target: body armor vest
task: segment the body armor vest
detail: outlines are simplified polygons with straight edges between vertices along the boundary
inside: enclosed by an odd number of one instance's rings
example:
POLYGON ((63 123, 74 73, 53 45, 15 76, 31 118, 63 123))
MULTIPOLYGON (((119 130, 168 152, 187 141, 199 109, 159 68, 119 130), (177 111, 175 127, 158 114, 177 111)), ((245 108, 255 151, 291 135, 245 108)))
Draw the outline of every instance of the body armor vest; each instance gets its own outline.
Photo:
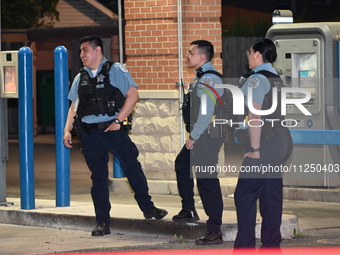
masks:
MULTIPOLYGON (((270 88, 269 92, 265 95, 262 106, 262 110, 267 110, 271 108, 273 99, 273 88, 276 87, 278 92, 277 97, 277 106, 275 111, 269 115, 264 116, 267 119, 276 119, 283 120, 284 118, 285 117, 281 115, 281 88, 283 85, 282 81, 279 75, 273 73, 265 70, 260 70, 262 71, 255 72, 264 75, 270 82, 270 88)), ((248 107, 246 112, 248 113, 248 107)))
POLYGON ((184 95, 184 101, 181 109, 182 111, 183 118, 185 125, 186 123, 186 128, 187 132, 190 132, 193 126, 196 122, 198 118, 200 107, 201 100, 197 95, 197 90, 199 82, 201 78, 204 74, 211 73, 216 75, 222 78, 222 75, 218 72, 213 70, 209 70, 205 72, 201 71, 203 70, 198 70, 196 76, 196 78, 189 88, 188 93, 184 95))
POLYGON ((193 125, 195 124, 198 118, 200 106, 200 99, 197 95, 198 84, 201 77, 197 77, 194 81, 192 85, 189 89, 190 103, 189 107, 190 111, 190 123, 187 124, 191 125, 189 124, 193 125))
POLYGON ((80 80, 78 88, 79 105, 78 106, 78 115, 81 117, 92 115, 107 114, 109 116, 113 116, 119 112, 123 106, 125 101, 125 97, 118 88, 115 87, 110 84, 109 71, 114 62, 108 61, 103 64, 101 70, 96 77, 92 78, 89 75, 87 71, 83 68, 80 69, 80 80))
MULTIPOLYGON (((265 70, 263 70, 256 72, 265 76, 269 80, 270 84, 270 88, 269 92, 265 96, 262 105, 262 110, 267 110, 271 108, 273 99, 273 88, 276 87, 277 91, 278 102, 277 107, 275 111, 269 115, 264 116, 264 118, 270 120, 270 119, 275 120, 282 120, 285 118, 281 114, 281 87, 283 87, 283 83, 279 75, 273 73, 265 70)), ((261 129, 261 140, 266 140, 274 137, 275 135, 272 127, 276 127, 279 122, 275 122, 269 123, 271 122, 265 120, 261 129)), ((238 139, 240 143, 246 146, 250 146, 250 138, 249 133, 247 129, 240 129, 234 134, 238 139)), ((242 79, 245 82, 248 77, 255 73, 253 71, 248 74, 242 79)), ((245 113, 247 117, 249 110, 245 104, 245 113)), ((241 82, 240 85, 244 85, 241 82)))

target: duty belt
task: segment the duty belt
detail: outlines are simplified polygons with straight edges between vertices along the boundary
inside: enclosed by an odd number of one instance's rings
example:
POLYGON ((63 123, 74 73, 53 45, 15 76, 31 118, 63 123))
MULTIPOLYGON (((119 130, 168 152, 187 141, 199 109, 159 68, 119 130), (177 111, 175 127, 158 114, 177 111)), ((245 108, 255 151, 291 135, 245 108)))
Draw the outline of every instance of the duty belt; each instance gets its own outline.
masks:
POLYGON ((105 129, 112 124, 112 121, 108 121, 106 122, 95 123, 87 124, 89 123, 84 123, 84 125, 85 125, 90 129, 105 129))

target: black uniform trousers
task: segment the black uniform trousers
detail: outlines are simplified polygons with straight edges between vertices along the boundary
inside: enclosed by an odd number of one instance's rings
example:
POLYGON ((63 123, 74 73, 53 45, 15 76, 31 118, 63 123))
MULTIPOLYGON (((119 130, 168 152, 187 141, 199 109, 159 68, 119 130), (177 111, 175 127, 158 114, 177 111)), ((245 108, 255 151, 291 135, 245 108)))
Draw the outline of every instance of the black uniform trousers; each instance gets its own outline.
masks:
POLYGON ((292 141, 290 133, 288 129, 284 127, 274 127, 274 137, 266 140, 261 140, 260 151, 260 159, 249 158, 249 157, 244 158, 234 196, 236 208, 238 225, 238 230, 234 246, 236 248, 255 248, 256 243, 255 236, 255 232, 257 205, 259 199, 260 213, 262 217, 261 236, 262 247, 279 247, 282 239, 280 229, 282 217, 283 188, 282 177, 282 167, 288 159, 292 151, 292 141), (245 169, 258 169, 267 171, 267 173, 262 173, 246 172, 245 169), (276 170, 272 173, 268 173, 269 166, 276 170))
POLYGON ((108 171, 109 151, 119 159, 121 167, 125 174, 129 182, 131 187, 135 194, 134 197, 142 211, 145 211, 154 205, 148 193, 148 188, 147 181, 141 167, 141 165, 137 159, 139 152, 137 148, 128 135, 122 126, 120 130, 103 132, 106 129, 91 129, 91 135, 82 134, 83 147, 82 151, 88 166, 91 172, 92 186, 91 191, 92 199, 94 204, 96 219, 96 223, 104 223, 110 226, 110 213, 111 205, 109 200, 108 171))
POLYGON ((182 198, 182 208, 186 210, 195 210, 194 197, 194 184, 192 168, 194 165, 194 170, 197 180, 197 186, 203 205, 205 212, 209 217, 206 223, 207 225, 207 230, 213 232, 219 232, 221 231, 220 227, 222 223, 223 202, 219 180, 217 177, 217 172, 206 171, 209 169, 214 169, 210 167, 216 167, 218 163, 218 154, 224 139, 211 139, 206 130, 195 143, 193 149, 189 150, 184 146, 176 158, 175 163, 175 168, 178 188, 180 197, 182 198))

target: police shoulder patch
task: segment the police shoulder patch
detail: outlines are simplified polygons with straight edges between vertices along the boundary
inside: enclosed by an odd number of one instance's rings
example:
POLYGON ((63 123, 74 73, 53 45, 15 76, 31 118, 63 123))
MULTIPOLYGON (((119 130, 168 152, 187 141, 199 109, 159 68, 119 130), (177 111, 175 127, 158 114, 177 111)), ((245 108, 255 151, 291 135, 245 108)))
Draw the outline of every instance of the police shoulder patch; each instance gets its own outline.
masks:
POLYGON ((202 77, 202 78, 200 82, 210 86, 214 85, 213 84, 213 78, 209 76, 206 76, 202 77))
POLYGON ((252 78, 250 79, 249 79, 248 83, 248 87, 255 88, 257 88, 260 84, 260 79, 256 78, 252 78))
POLYGON ((128 71, 128 69, 127 69, 125 64, 119 64, 119 68, 124 72, 127 73, 128 71))

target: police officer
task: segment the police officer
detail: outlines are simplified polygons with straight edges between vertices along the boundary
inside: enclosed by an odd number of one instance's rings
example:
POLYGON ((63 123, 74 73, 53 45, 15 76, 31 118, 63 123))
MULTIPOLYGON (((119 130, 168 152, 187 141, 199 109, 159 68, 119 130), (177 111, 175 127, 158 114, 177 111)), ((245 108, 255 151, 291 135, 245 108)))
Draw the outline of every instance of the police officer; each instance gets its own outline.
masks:
POLYGON ((111 205, 109 199, 108 174, 108 152, 113 153, 120 162, 122 168, 135 194, 135 198, 146 219, 161 219, 167 215, 167 211, 155 207, 148 193, 148 185, 140 164, 137 159, 139 151, 128 135, 127 131, 122 126, 122 121, 130 114, 139 98, 136 84, 127 70, 123 65, 109 61, 104 57, 102 39, 94 35, 80 38, 80 57, 84 66, 74 80, 68 96, 72 102, 69 109, 63 137, 64 145, 68 148, 72 148, 72 139, 71 132, 75 119, 79 130, 83 144, 82 153, 91 172, 92 185, 91 192, 94 205, 97 225, 90 235, 95 236, 110 234, 110 213, 111 205))
MULTIPOLYGON (((210 134, 211 120, 214 114, 214 101, 217 97, 211 90, 215 84, 222 84, 221 78, 216 73, 216 69, 212 66, 211 61, 214 55, 214 50, 213 46, 209 41, 201 40, 197 40, 192 42, 187 54, 187 67, 196 69, 196 78, 189 88, 190 100, 182 109, 185 116, 187 129, 190 133, 190 135, 175 161, 175 168, 179 193, 182 199, 182 209, 177 215, 173 216, 173 221, 178 222, 194 222, 200 219, 195 209, 193 189, 194 185, 191 166, 195 165, 197 181, 197 185, 204 209, 209 218, 206 223, 206 234, 195 241, 196 244, 200 245, 219 244, 223 243, 221 231, 223 204, 220 185, 217 176, 217 172, 212 173, 206 172, 207 166, 216 166, 218 162, 218 153, 223 142, 222 137, 215 138, 211 138, 210 134), (200 104, 203 94, 207 99, 206 105, 200 104), (204 73, 213 70, 213 73, 204 73)), ((223 94, 223 90, 218 89, 219 96, 223 94)))
POLYGON ((277 167, 284 165, 292 151, 292 142, 289 130, 285 127, 281 126, 281 121, 270 122, 271 119, 282 120, 280 98, 282 82, 276 71, 271 64, 276 61, 277 56, 275 44, 269 39, 265 38, 257 41, 253 44, 247 52, 249 68, 253 71, 241 89, 245 96, 245 102, 248 102, 249 92, 252 92, 252 106, 246 104, 248 111, 248 128, 250 140, 249 145, 245 146, 245 153, 237 185, 234 196, 237 214, 238 226, 238 230, 234 246, 236 248, 255 248, 256 243, 255 239, 256 209, 257 200, 259 200, 260 210, 262 221, 261 235, 262 247, 280 247, 281 237, 280 229, 282 213, 283 187, 281 172, 264 173, 261 168, 262 166, 277 167), (271 108, 273 99, 273 92, 277 94, 279 102, 275 111, 269 115, 262 116, 255 110, 267 110, 271 108), (258 169, 258 172, 247 171, 251 169, 258 169))

